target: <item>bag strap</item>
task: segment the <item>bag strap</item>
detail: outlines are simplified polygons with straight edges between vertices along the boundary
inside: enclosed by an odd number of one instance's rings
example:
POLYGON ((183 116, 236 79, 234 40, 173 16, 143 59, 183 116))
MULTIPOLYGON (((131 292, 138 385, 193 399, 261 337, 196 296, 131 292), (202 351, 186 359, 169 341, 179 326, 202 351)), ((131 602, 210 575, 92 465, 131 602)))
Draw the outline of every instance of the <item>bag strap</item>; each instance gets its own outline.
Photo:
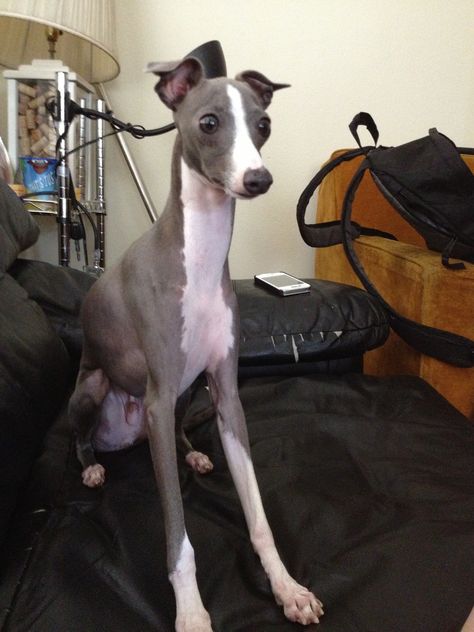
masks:
MULTIPOLYGON (((305 215, 308 204, 311 198, 326 176, 334 169, 343 162, 351 160, 359 156, 365 156, 374 148, 370 147, 364 147, 357 149, 348 151, 335 158, 324 166, 311 180, 300 196, 297 205, 297 221, 301 236, 307 245, 314 247, 326 247, 343 243, 342 230, 342 225, 340 220, 308 224, 305 221, 305 215)), ((376 229, 365 227, 360 225, 356 222, 351 222, 351 235, 354 239, 362 235, 383 237, 388 239, 397 240, 391 233, 376 229)))
POLYGON ((459 154, 474 155, 474 148, 461 147, 457 147, 457 150, 459 154))
MULTIPOLYGON (((306 224, 305 219, 305 215, 308 204, 311 198, 325 177, 338 166, 345 161, 349 161, 359 156, 366 155, 369 148, 358 148, 360 149, 349 150, 329 162, 320 169, 307 185, 301 194, 297 204, 297 222, 302 237, 306 244, 312 247, 324 247, 342 243, 342 236, 340 223, 339 221, 316 224, 306 224)), ((360 234, 357 225, 352 229, 355 233, 355 238, 360 234)))
POLYGON ((374 120, 370 114, 366 112, 361 112, 355 115, 349 126, 350 130, 359 147, 362 148, 359 136, 357 130, 360 125, 364 125, 372 136, 374 143, 374 147, 376 146, 378 141, 379 135, 378 129, 376 125, 374 120))
MULTIPOLYGON (((359 156, 366 156, 375 149, 379 135, 377 127, 371 115, 365 112, 359 112, 353 119, 348 127, 360 148, 349 150, 327 163, 310 181, 301 194, 297 204, 297 221, 301 236, 307 245, 314 247, 326 247, 342 243, 342 229, 340 221, 323 222, 314 224, 305 224, 305 214, 309 201, 326 176, 343 162, 349 161, 359 156), (374 146, 361 146, 357 130, 360 125, 366 126, 374 141, 374 146)), ((378 236, 396 240, 392 234, 382 231, 361 226, 357 222, 352 222, 350 230, 353 238, 363 235, 378 236)))
POLYGON ((368 166, 368 161, 364 160, 355 174, 346 192, 343 205, 342 216, 342 234, 345 253, 355 272, 366 290, 380 301, 389 314, 391 327, 409 344, 418 351, 424 354, 463 368, 474 367, 474 341, 459 335, 418 323, 400 315, 394 310, 380 294, 368 277, 355 251, 352 239, 351 222, 352 206, 355 193, 368 166))

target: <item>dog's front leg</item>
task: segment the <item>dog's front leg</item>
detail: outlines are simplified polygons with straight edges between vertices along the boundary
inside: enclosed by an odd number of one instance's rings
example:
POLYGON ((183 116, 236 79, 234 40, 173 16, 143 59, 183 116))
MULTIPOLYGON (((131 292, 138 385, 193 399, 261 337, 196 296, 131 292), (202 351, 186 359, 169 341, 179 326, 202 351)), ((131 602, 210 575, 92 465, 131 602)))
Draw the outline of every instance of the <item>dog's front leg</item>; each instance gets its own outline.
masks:
POLYGON ((323 612, 321 602, 308 590, 296 582, 288 573, 276 549, 272 533, 265 514, 251 457, 247 429, 244 414, 237 390, 236 370, 234 360, 229 358, 220 363, 216 370, 207 374, 211 396, 216 410, 219 432, 230 470, 243 508, 249 531, 252 544, 269 578, 277 603, 283 606, 285 614, 289 620, 303 624, 318 623, 323 612))
POLYGON ((176 399, 172 394, 172 389, 163 386, 159 389, 150 384, 147 389, 146 404, 146 422, 155 474, 163 508, 167 545, 167 559, 169 578, 174 590, 176 602, 176 632, 212 632, 210 618, 203 605, 197 584, 194 551, 186 533, 177 466, 177 458, 175 436, 175 419, 174 414, 176 399))

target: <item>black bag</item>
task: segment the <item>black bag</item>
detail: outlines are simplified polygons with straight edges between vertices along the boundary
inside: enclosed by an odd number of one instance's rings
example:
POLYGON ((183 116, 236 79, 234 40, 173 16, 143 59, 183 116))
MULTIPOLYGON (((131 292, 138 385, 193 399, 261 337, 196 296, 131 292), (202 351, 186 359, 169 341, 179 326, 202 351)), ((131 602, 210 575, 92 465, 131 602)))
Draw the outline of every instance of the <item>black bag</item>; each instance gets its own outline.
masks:
POLYGON ((474 342, 462 336, 417 323, 400 315, 384 300, 368 277, 356 254, 352 241, 361 235, 373 235, 396 239, 388 233, 362 226, 351 221, 352 203, 365 172, 369 171, 377 186, 388 201, 424 238, 429 249, 441 252, 443 265, 453 270, 465 268, 463 261, 451 262, 451 257, 474 263, 474 176, 459 154, 474 154, 474 149, 457 148, 452 141, 435 129, 431 129, 428 136, 397 147, 376 147, 379 135, 375 123, 369 114, 362 112, 355 116, 349 127, 360 148, 344 153, 328 163, 314 176, 301 195, 297 207, 297 219, 300 232, 305 242, 312 247, 324 247, 342 243, 347 257, 366 290, 379 299, 388 311, 392 328, 409 344, 422 353, 461 367, 474 367, 474 342), (311 224, 305 224, 305 212, 310 199, 326 175, 341 163, 361 155, 365 157, 350 183, 345 195, 340 221, 311 224), (361 146, 357 130, 360 124, 366 126, 374 141, 374 146, 361 146))

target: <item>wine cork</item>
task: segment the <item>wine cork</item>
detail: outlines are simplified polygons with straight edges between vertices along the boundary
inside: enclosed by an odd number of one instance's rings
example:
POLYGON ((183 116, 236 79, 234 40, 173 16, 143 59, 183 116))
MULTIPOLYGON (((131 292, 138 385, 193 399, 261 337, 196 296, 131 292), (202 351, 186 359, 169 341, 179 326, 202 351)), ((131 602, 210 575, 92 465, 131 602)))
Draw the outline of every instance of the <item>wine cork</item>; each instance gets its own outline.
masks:
POLYGON ((38 142, 43 136, 43 135, 42 131, 38 128, 31 130, 30 137, 31 141, 34 143, 38 142))
POLYGON ((47 137, 51 138, 51 131, 53 131, 49 126, 47 123, 44 122, 40 124, 39 128, 44 136, 49 136, 47 137))
POLYGON ((44 149, 48 146, 49 142, 49 138, 43 136, 40 140, 31 145, 31 153, 34 155, 41 152, 44 149))
POLYGON ((30 140, 28 136, 27 136, 20 138, 20 153, 23 155, 29 155, 31 150, 30 145, 30 140))
POLYGON ((26 114, 26 124, 28 129, 33 129, 36 127, 35 114, 33 110, 27 109, 26 114))
POLYGON ((19 132, 20 137, 26 136, 27 132, 26 116, 19 116, 18 118, 19 132))
POLYGON ((36 97, 36 89, 24 83, 19 83, 18 86, 18 90, 20 94, 25 95, 32 98, 36 97))
POLYGON ((28 105, 30 109, 36 109, 40 106, 44 106, 46 100, 46 96, 47 95, 43 94, 31 100, 28 105))

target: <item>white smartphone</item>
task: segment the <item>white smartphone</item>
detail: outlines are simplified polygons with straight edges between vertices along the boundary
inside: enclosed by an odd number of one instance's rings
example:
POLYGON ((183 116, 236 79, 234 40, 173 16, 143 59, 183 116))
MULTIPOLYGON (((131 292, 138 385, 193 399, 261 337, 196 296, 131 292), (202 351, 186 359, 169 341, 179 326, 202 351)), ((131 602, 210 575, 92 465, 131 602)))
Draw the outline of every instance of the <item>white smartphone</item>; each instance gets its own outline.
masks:
POLYGON ((304 282, 297 278, 284 272, 273 272, 254 275, 255 282, 272 290, 283 296, 305 293, 309 292, 311 287, 308 283, 304 282))

